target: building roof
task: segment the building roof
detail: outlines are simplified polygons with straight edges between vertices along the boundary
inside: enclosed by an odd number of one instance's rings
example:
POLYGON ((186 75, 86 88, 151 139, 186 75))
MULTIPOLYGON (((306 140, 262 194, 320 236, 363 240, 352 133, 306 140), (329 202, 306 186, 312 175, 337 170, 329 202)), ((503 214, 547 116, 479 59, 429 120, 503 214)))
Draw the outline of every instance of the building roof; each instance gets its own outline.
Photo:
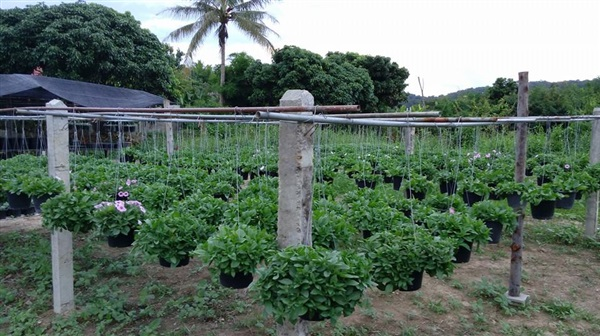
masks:
POLYGON ((163 104, 163 98, 159 96, 142 91, 72 80, 51 77, 20 74, 0 74, 0 100, 13 99, 17 100, 22 99, 30 99, 36 101, 49 101, 53 99, 60 99, 78 106, 87 107, 141 108, 154 106, 163 104))

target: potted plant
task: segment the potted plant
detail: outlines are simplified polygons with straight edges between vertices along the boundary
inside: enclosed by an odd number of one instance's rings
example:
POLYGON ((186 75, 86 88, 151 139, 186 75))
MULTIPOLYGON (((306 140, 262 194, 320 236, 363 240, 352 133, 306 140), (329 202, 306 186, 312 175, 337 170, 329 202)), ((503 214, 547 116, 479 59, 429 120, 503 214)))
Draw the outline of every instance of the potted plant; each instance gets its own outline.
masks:
POLYGON ((440 187, 440 192, 444 194, 452 195, 456 193, 458 181, 461 179, 462 174, 459 171, 443 169, 437 172, 437 179, 439 183, 440 187))
POLYGON ((467 207, 462 198, 459 196, 451 194, 450 195, 443 193, 435 193, 427 196, 423 203, 437 211, 443 212, 452 209, 455 211, 465 211, 467 207))
POLYGON ((94 226, 93 212, 94 206, 98 201, 99 195, 88 191, 72 191, 74 192, 62 193, 49 199, 41 205, 42 215, 42 225, 51 230, 66 230, 75 233, 85 233, 91 230, 94 226))
POLYGON ((381 291, 391 292, 396 290, 413 291, 421 288, 424 271, 431 275, 450 275, 454 267, 452 261, 454 257, 454 242, 440 237, 434 237, 428 230, 418 226, 402 226, 395 230, 379 232, 367 239, 361 249, 372 263, 372 269, 373 280, 381 291))
POLYGON ((415 198, 420 200, 424 199, 426 195, 428 190, 433 186, 432 182, 425 176, 420 174, 412 173, 405 182, 405 185, 407 198, 415 198))
POLYGON ((247 287, 252 282, 254 273, 258 265, 262 262, 276 249, 275 238, 264 230, 253 226, 245 225, 221 225, 217 231, 205 242, 199 245, 197 249, 193 254, 199 256, 208 266, 211 270, 219 274, 219 279, 221 284, 226 287, 239 289, 247 287))
POLYGON ((563 209, 571 209, 574 205, 576 197, 576 193, 585 189, 585 180, 581 178, 586 176, 579 176, 574 173, 564 173, 555 178, 554 182, 556 189, 563 196, 556 200, 556 208, 563 209))
POLYGON ((330 319, 334 324, 339 317, 350 315, 362 298, 365 290, 374 284, 371 280, 371 264, 363 255, 347 251, 338 251, 302 245, 298 245, 285 248, 269 258, 266 268, 259 270, 259 279, 250 287, 256 293, 258 301, 264 306, 267 314, 272 315, 277 323, 289 322, 296 323, 299 319, 315 321, 330 319))
POLYGON ((559 199, 562 195, 556 191, 554 183, 545 183, 541 185, 531 185, 522 195, 522 199, 530 204, 532 218, 536 219, 545 220, 553 218, 557 199, 559 199))
POLYGON ((455 263, 467 263, 470 259, 473 244, 480 244, 485 243, 489 240, 490 230, 482 221, 472 217, 468 213, 450 212, 444 213, 434 213, 429 216, 426 221, 427 227, 432 231, 434 235, 438 235, 442 237, 452 239, 456 242, 455 249, 455 263))
POLYGON ((36 212, 41 213, 41 205, 50 198, 57 195, 65 190, 65 184, 58 178, 49 176, 44 174, 35 175, 30 177, 24 182, 23 191, 27 194, 31 196, 36 212))
POLYGON ((516 227, 516 219, 517 215, 514 210, 503 203, 496 202, 491 200, 484 200, 473 205, 471 209, 471 215, 476 218, 483 221, 486 226, 490 229, 490 239, 489 243, 495 244, 499 242, 504 228, 510 232, 514 231, 516 227))
POLYGON ((347 194, 343 202, 347 205, 347 210, 345 217, 348 222, 363 233, 363 237, 367 238, 374 233, 387 230, 391 228, 402 220, 402 213, 391 207, 382 199, 376 196, 374 191, 370 189, 360 189, 360 190, 347 194))
POLYGON ((146 210, 139 201, 132 200, 130 201, 106 201, 99 203, 94 206, 95 210, 93 214, 94 221, 101 233, 107 236, 108 245, 111 247, 126 247, 131 246, 134 240, 135 229, 141 224, 146 214, 146 210))
POLYGON ((338 249, 351 246, 356 242, 355 238, 358 232, 356 227, 349 223, 344 215, 347 209, 334 201, 326 199, 318 199, 313 204, 312 240, 313 246, 319 246, 332 249, 338 249))
POLYGON ((5 219, 7 216, 7 212, 9 207, 7 202, 0 202, 0 220, 5 219))
POLYGON ((536 166, 533 170, 533 174, 537 177, 537 181, 538 185, 543 185, 541 184, 552 182, 554 178, 564 171, 558 164, 552 163, 544 163, 546 164, 536 166))
POLYGON ((378 181, 381 177, 374 173, 373 167, 369 161, 365 160, 358 160, 350 167, 349 172, 351 176, 355 181, 359 188, 363 188, 367 187, 373 189, 374 189, 378 181))
POLYGON ((0 182, 1 183, 0 187, 6 192, 6 196, 8 204, 10 209, 18 209, 18 210, 30 208, 31 204, 31 196, 24 192, 24 187, 26 183, 27 179, 27 175, 23 174, 17 175, 18 174, 11 175, 6 173, 0 182))
POLYGON ((488 184, 475 177, 469 177, 460 182, 464 202, 469 206, 471 206, 475 203, 483 200, 489 193, 491 189, 488 184))
POLYGON ((516 210, 525 206, 525 202, 522 202, 521 197, 524 192, 528 187, 530 183, 529 181, 519 182, 512 180, 509 180, 498 183, 494 188, 495 193, 501 197, 506 198, 509 206, 516 210))
POLYGON ((207 224, 188 214, 175 212, 170 212, 154 216, 148 219, 140 226, 136 233, 133 245, 135 249, 139 249, 153 256, 158 257, 160 265, 166 267, 178 267, 187 265, 189 263, 190 255, 196 248, 202 238, 202 226, 207 224))

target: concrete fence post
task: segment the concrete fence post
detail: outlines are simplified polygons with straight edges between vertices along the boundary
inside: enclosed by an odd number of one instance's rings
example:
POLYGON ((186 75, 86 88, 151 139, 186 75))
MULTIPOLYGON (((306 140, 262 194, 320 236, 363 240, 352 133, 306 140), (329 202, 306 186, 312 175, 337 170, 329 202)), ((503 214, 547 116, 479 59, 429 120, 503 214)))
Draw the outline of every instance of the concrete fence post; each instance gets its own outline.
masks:
MULTIPOLYGON (((279 161, 278 165, 279 185, 278 218, 277 241, 279 248, 298 245, 312 245, 312 191, 313 169, 313 137, 315 126, 311 123, 285 122, 281 121, 279 128, 279 161)), ((306 90, 288 90, 280 100, 280 106, 303 106, 310 107, 314 106, 314 97, 306 90)), ((308 323, 304 321, 299 321, 294 325, 288 322, 277 327, 277 336, 303 336, 308 335, 308 323)), ((302 114, 312 115, 312 112, 302 112, 302 114)))
MULTIPOLYGON (((53 308, 55 313, 61 314, 69 312, 75 308, 74 301, 73 264, 72 232, 64 230, 54 230, 51 234, 51 246, 53 297, 53 308)), ((67 193, 70 189, 69 146, 69 130, 68 117, 46 116, 47 128, 48 166, 48 175, 59 178, 64 182, 67 193)), ((67 107, 61 100, 53 100, 46 104, 47 107, 67 107)))
MULTIPOLYGON (((585 237, 593 238, 596 236, 598 228, 598 222, 599 214, 598 214, 600 195, 599 197, 600 192, 590 193, 587 199, 586 204, 585 237)), ((590 152, 590 164, 595 164, 600 162, 600 120, 598 119, 592 122, 592 134, 590 152)), ((592 111, 594 115, 600 115, 600 108, 596 108, 592 111)))

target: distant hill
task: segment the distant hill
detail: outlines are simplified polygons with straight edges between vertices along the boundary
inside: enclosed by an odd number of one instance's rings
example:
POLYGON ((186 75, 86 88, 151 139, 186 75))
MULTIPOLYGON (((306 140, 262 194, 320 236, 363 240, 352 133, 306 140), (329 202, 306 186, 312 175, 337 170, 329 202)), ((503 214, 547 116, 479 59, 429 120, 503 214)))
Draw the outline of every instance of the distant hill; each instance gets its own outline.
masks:
MULTIPOLYGON (((429 102, 438 99, 443 98, 447 98, 451 100, 457 99, 458 97, 469 94, 483 94, 490 86, 485 86, 483 87, 471 88, 458 91, 444 95, 434 96, 428 96, 424 97, 425 102, 429 102)), ((559 87, 562 86, 572 85, 574 84, 579 87, 585 86, 591 80, 571 80, 567 81, 556 82, 540 81, 534 81, 529 83, 531 87, 536 87, 540 86, 545 87, 549 87, 555 85, 559 87)), ((420 104, 424 98, 422 96, 409 93, 407 101, 405 104, 408 108, 409 107, 420 104)))

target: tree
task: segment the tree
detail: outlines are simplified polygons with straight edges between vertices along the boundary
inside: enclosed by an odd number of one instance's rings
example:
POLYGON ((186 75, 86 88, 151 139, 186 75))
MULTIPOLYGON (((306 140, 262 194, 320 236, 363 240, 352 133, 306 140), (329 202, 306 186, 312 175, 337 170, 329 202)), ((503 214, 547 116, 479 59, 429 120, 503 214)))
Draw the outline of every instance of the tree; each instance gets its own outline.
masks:
POLYGON ((21 73, 30 74, 33 68, 40 63, 44 63, 44 75, 82 81, 143 90, 161 95, 167 95, 173 79, 173 72, 179 61, 178 56, 174 54, 169 46, 160 42, 149 30, 141 28, 140 24, 129 12, 122 14, 110 8, 92 3, 64 3, 56 6, 49 6, 42 4, 0 11, 0 73, 21 73))
POLYGON ((501 99, 508 97, 514 97, 517 95, 518 87, 517 83, 514 80, 505 78, 497 78, 491 87, 486 90, 488 98, 492 104, 498 104, 501 99))
POLYGON ((230 56, 230 65, 226 67, 226 75, 229 80, 224 85, 222 90, 225 103, 230 106, 250 106, 249 98, 252 94, 253 90, 251 78, 247 77, 246 72, 247 70, 256 60, 244 52, 232 54, 230 56))
POLYGON ((360 55, 356 53, 351 53, 329 52, 326 56, 326 60, 334 60, 339 63, 345 61, 355 66, 367 70, 368 74, 374 85, 374 94, 377 99, 376 107, 372 110, 383 111, 393 109, 407 100, 407 93, 403 91, 407 86, 405 82, 409 76, 408 70, 404 67, 400 67, 388 57, 380 56, 360 55))
MULTIPOLYGON (((221 72, 220 83, 222 88, 225 82, 225 48, 228 37, 228 25, 231 21, 244 33, 255 42, 273 52, 274 48, 272 44, 266 37, 270 33, 279 36, 263 22, 266 18, 276 23, 276 18, 261 10, 272 0, 197 0, 190 6, 177 6, 163 10, 174 17, 184 19, 193 18, 195 21, 175 30, 168 35, 167 40, 175 41, 192 36, 186 55, 186 59, 191 59, 193 53, 203 42, 209 32, 215 31, 219 42, 221 61, 221 72)), ((223 95, 221 94, 219 103, 223 104, 223 95)))
POLYGON ((219 93, 219 76, 218 71, 215 67, 205 66, 200 62, 190 67, 186 66, 182 66, 175 71, 175 79, 172 90, 174 99, 177 103, 183 107, 214 107, 218 106, 219 93))

